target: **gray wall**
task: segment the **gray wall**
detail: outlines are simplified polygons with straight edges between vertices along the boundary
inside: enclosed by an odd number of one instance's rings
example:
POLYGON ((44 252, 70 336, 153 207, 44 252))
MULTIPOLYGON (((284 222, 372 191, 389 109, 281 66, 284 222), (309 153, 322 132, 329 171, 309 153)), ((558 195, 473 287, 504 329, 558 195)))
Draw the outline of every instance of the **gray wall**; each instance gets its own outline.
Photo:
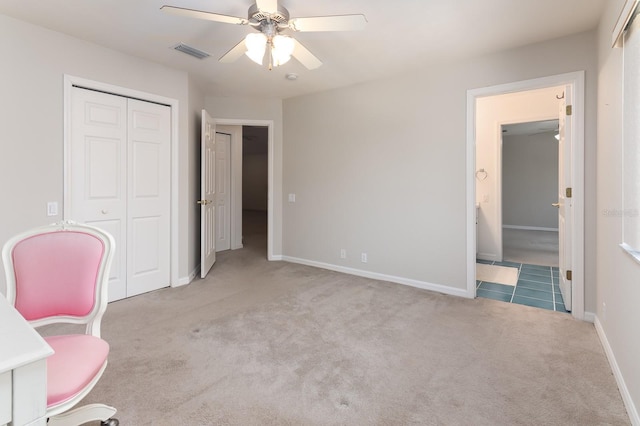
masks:
MULTIPOLYGON (((386 79, 321 93, 284 100, 284 170, 283 193, 297 193, 297 202, 283 205, 283 249, 286 256, 446 286, 454 291, 466 289, 466 169, 475 165, 466 165, 466 90, 579 70, 586 70, 586 108, 585 157, 586 176, 593 176, 595 169, 595 99, 597 71, 594 31, 453 64, 429 63, 416 70, 386 79), (360 252, 368 252, 368 264, 360 263, 360 252), (340 248, 347 249, 347 259, 340 259, 340 248)), ((586 287, 587 311, 595 310, 595 285, 593 272, 588 269, 586 287)), ((586 183, 586 209, 592 213, 595 201, 593 181, 589 178, 586 183)), ((585 231, 588 245, 594 242, 594 216, 588 212, 585 231)), ((592 265, 594 261, 593 250, 587 252, 586 265, 592 265)))
POLYGON ((502 153, 502 216, 503 226, 527 227, 553 229, 558 229, 558 210, 550 204, 557 202, 558 194, 558 141, 554 138, 555 132, 548 132, 532 135, 503 136, 502 153))
POLYGON ((597 274, 597 326, 601 327, 626 385, 628 392, 627 396, 634 406, 635 422, 640 421, 637 410, 640 406, 640 344, 637 328, 640 318, 640 265, 618 246, 622 241, 622 216, 606 214, 611 211, 622 211, 622 86, 622 49, 611 47, 611 34, 624 2, 623 0, 610 0, 607 4, 604 16, 599 26, 599 58, 597 171, 597 206, 594 210, 597 214, 597 241, 595 261, 597 274))

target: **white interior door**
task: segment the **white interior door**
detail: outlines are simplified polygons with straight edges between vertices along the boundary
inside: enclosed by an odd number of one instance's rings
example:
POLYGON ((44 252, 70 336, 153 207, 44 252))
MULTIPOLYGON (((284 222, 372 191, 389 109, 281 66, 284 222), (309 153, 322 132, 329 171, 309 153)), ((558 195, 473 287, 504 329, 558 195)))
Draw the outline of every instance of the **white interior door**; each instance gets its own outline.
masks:
POLYGON ((201 136, 201 198, 198 202, 201 206, 201 278, 205 278, 211 268, 215 262, 216 258, 215 218, 216 184, 216 149, 215 122, 203 108, 202 113, 201 136))
POLYGON ((128 116, 127 173, 128 177, 127 222, 128 227, 127 238, 127 296, 132 296, 160 288, 169 286, 170 234, 170 160, 170 108, 166 106, 133 99, 128 99, 128 116))
POLYGON ((126 98, 74 87, 72 90, 71 107, 70 185, 69 189, 71 204, 65 214, 67 219, 94 225, 110 233, 114 238, 116 247, 110 274, 108 295, 110 301, 125 298, 127 294, 126 272, 127 258, 126 244, 127 238, 126 210, 127 196, 126 176, 127 104, 126 98))
POLYGON ((215 171, 216 175, 216 251, 230 250, 231 244, 230 238, 231 234, 231 160, 230 156, 231 148, 231 135, 223 133, 216 132, 216 167, 215 171))
POLYGON ((116 246, 109 282, 109 301, 116 300, 168 286, 170 274, 169 266, 170 250, 169 228, 170 212, 170 135, 170 107, 90 90, 73 87, 71 98, 71 134, 69 180, 70 205, 65 213, 65 218, 94 225, 110 233, 115 238, 116 246))
POLYGON ((559 257, 559 284, 566 309, 571 311, 572 307, 572 282, 569 278, 569 271, 571 271, 571 264, 572 202, 571 194, 568 192, 572 186, 571 175, 572 144, 571 123, 572 116, 567 113, 567 106, 571 106, 572 102, 571 86, 565 86, 565 94, 564 99, 560 102, 559 125, 559 170, 558 195, 559 257))

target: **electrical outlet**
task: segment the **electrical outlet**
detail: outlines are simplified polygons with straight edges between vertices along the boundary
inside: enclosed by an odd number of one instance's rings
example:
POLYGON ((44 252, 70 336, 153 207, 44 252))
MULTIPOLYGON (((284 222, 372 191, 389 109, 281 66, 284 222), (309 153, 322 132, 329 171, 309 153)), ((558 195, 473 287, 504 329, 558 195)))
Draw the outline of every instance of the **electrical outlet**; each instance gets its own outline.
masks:
POLYGON ((296 195, 295 193, 292 193, 288 194, 288 201, 291 203, 295 203, 296 201, 296 195))
POLYGON ((361 262, 363 263, 367 263, 368 260, 367 253, 362 253, 361 256, 361 262))
POLYGON ((341 249, 340 252, 340 258, 342 259, 346 259, 347 254, 346 253, 346 249, 341 249))

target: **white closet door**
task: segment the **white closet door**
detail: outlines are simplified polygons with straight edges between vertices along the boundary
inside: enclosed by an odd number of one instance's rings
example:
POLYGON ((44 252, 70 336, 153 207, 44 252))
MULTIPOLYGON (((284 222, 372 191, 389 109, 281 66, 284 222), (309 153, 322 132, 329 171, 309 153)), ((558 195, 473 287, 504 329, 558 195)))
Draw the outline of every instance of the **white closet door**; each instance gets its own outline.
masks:
POLYGON ((69 188, 71 204, 65 217, 97 226, 112 234, 116 242, 116 249, 109 282, 109 301, 116 300, 168 286, 170 274, 170 113, 169 107, 99 92, 73 87, 71 102, 71 146, 69 176, 69 188))
POLYGON ((128 251, 127 262, 128 268, 127 297, 169 286, 170 222, 169 218, 170 204, 170 107, 137 100, 128 99, 128 192, 127 207, 128 239, 127 243, 128 251))
POLYGON ((109 288, 109 301, 121 299, 127 296, 126 277, 127 256, 126 249, 127 233, 126 218, 127 196, 126 176, 127 140, 127 99, 99 92, 74 87, 72 91, 71 106, 71 133, 69 187, 71 204, 65 218, 94 225, 110 233, 115 239, 116 249, 110 275, 109 288))

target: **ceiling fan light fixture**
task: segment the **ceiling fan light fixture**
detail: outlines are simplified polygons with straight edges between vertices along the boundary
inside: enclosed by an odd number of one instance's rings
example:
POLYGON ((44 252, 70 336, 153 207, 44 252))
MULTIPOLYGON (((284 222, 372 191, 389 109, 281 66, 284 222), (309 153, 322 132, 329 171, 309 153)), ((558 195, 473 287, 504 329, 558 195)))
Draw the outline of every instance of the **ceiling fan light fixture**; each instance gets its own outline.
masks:
POLYGON ((272 50, 271 52, 274 66, 278 66, 284 64, 289 61, 293 52, 295 46, 294 41, 291 37, 280 35, 275 35, 272 40, 272 50))
POLYGON ((251 33, 246 36, 245 41, 245 47, 247 48, 246 55, 253 61, 258 64, 262 65, 264 56, 266 49, 267 39, 265 35, 261 33, 251 33))

